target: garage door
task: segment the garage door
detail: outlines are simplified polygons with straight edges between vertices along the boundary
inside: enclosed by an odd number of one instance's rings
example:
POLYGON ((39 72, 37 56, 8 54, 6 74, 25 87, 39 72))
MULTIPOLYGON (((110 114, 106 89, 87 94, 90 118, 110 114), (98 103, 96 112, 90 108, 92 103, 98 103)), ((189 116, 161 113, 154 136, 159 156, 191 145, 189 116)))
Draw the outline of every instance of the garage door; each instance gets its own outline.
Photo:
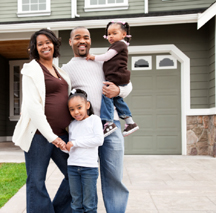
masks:
MULTIPOLYGON (((129 64, 128 68, 131 68, 132 63, 135 70, 131 70, 131 79, 133 86, 133 91, 125 100, 128 104, 131 110, 135 122, 139 125, 140 129, 136 132, 125 138, 125 154, 151 154, 155 155, 164 154, 181 154, 181 96, 180 79, 181 81, 180 68, 181 64, 177 61, 175 66, 168 67, 169 63, 163 67, 162 63, 160 68, 160 62, 164 56, 152 55, 147 57, 143 56, 143 60, 133 60, 131 57, 140 58, 135 55, 131 55, 129 58, 129 64), (161 57, 159 62, 157 57, 161 57), (140 61, 144 63, 139 64, 140 61), (145 65, 146 61, 147 65, 145 65)), ((122 126, 125 124, 122 121, 122 126)))

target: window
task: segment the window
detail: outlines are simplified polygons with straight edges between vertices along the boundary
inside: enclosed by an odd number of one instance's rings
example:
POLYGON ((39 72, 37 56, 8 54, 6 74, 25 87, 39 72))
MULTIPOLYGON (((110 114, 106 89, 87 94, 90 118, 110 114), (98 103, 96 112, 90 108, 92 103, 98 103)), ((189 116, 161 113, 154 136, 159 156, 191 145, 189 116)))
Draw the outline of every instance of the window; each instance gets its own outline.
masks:
POLYGON ((131 59, 131 70, 151 70, 152 68, 152 56, 135 56, 134 58, 134 55, 131 59))
POLYGON ((23 61, 19 60, 21 61, 10 61, 10 100, 10 120, 12 121, 16 121, 19 119, 21 110, 21 108, 20 110, 22 98, 21 85, 21 74, 20 72, 23 65, 23 63, 27 62, 28 61, 23 61))
POLYGON ((85 0, 85 12, 99 11, 112 10, 123 10, 128 9, 128 0, 85 0))
POLYGON ((157 69, 177 69, 177 61, 173 56, 169 55, 160 55, 156 56, 156 63, 157 63, 156 65, 157 69))
POLYGON ((50 0, 18 0, 18 14, 17 12, 18 17, 36 16, 41 16, 48 15, 52 14, 50 12, 50 0))

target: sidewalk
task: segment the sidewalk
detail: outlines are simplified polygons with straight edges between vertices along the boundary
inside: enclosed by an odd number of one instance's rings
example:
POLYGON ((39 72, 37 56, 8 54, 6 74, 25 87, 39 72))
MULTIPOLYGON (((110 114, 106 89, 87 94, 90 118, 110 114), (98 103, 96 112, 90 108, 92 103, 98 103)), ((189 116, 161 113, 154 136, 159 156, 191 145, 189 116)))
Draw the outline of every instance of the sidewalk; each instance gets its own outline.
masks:
MULTIPOLYGON (((123 180, 130 192, 130 196, 126 213, 216 213, 216 159, 208 156, 156 156, 126 155, 124 161, 124 175, 123 180)), ((14 197, 13 197, 0 209, 0 213, 26 213, 25 208, 25 186, 23 186, 14 197)), ((24 157, 22 151, 12 145, 4 147, 0 141, 0 162, 24 162, 24 157)), ((61 174, 53 162, 51 162, 48 170, 47 179, 47 187, 52 199, 62 178, 61 174)), ((98 213, 105 213, 101 194, 100 179, 98 181, 98 194, 99 198, 98 209, 98 213)))

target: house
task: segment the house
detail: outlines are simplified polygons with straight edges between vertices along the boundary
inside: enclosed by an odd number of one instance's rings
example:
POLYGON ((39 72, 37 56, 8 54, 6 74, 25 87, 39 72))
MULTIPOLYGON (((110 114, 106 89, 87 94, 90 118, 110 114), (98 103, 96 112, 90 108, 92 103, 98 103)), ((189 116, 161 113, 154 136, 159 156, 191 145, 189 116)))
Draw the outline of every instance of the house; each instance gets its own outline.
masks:
POLYGON ((73 54, 68 42, 70 30, 77 26, 85 26, 90 29, 92 40, 92 46, 91 53, 95 54, 104 53, 109 45, 103 37, 107 23, 112 20, 121 20, 130 23, 132 39, 129 48, 129 66, 133 87, 133 91, 126 99, 135 120, 140 125, 140 130, 125 138, 125 154, 162 154, 197 155, 216 155, 216 124, 215 59, 216 43, 215 39, 216 29, 216 4, 215 0, 115 0, 30 0, 1 0, 0 7, 0 62, 1 72, 0 85, 1 89, 0 100, 0 141, 10 141, 20 113, 21 96, 21 79, 20 70, 23 64, 28 61, 27 47, 30 37, 33 32, 42 28, 49 28, 62 38, 61 57, 55 60, 60 66, 70 60, 73 54))

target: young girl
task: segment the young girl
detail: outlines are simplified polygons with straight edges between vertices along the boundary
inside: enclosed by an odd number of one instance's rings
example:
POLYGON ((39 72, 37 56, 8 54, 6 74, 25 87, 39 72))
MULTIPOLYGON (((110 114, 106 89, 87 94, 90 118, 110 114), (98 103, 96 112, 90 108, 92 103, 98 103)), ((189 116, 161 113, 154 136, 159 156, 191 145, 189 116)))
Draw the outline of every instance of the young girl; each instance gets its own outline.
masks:
POLYGON ((101 120, 98 116, 93 114, 93 109, 90 103, 87 99, 87 94, 83 90, 77 89, 78 90, 73 89, 69 97, 68 104, 69 111, 71 115, 74 120, 70 123, 69 128, 69 141, 66 146, 69 153, 68 164, 68 173, 69 179, 70 191, 72 198, 71 206, 73 213, 86 212, 97 213, 97 190, 96 186, 98 175, 98 146, 102 146, 104 138, 102 125, 101 120))
MULTIPOLYGON (((127 46, 129 45, 130 37, 131 37, 129 24, 126 22, 119 22, 121 21, 116 22, 112 21, 113 22, 109 22, 106 28, 106 34, 104 37, 108 39, 108 40, 111 45, 106 53, 101 55, 96 56, 92 55, 88 55, 86 59, 89 60, 101 61, 105 61, 103 65, 103 69, 105 76, 105 80, 113 83, 119 86, 123 86, 129 83, 130 79, 130 72, 127 68, 128 51, 127 46)), ((113 132, 117 129, 117 128, 113 121, 114 117, 114 110, 113 103, 118 113, 119 117, 125 120, 126 126, 123 132, 123 136, 127 136, 140 128, 137 125, 133 120, 129 108, 122 98, 118 96, 110 99, 106 95, 104 92, 102 99, 100 116, 102 120, 106 121, 104 128, 104 138, 113 132)))

